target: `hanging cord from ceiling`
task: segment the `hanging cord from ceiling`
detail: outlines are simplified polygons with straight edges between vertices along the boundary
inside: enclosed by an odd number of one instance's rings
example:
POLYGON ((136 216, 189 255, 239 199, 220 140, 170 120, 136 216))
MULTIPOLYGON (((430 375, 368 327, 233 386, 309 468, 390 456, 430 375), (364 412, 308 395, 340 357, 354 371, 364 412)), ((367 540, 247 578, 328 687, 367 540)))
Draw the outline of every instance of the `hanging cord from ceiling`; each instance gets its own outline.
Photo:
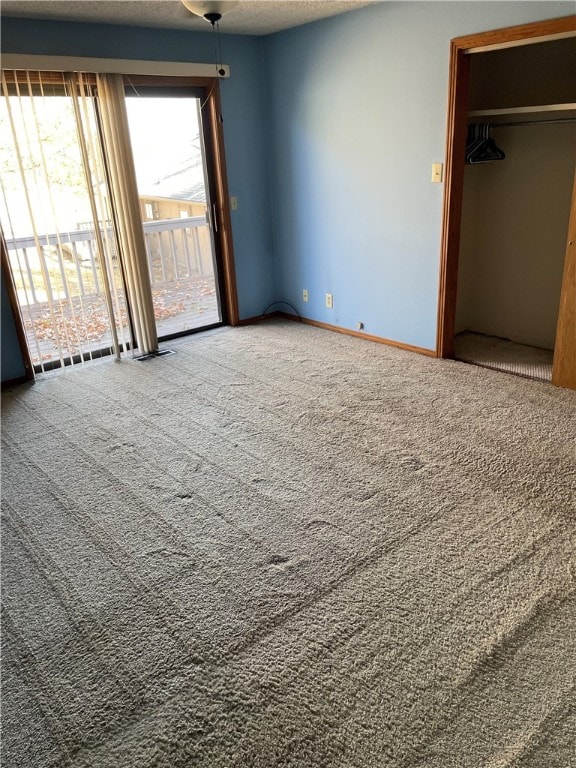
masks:
MULTIPOLYGON (((219 78, 223 77, 226 73, 223 67, 222 58, 222 50, 220 29, 219 18, 209 19, 209 20, 212 25, 212 29, 214 45, 214 54, 216 73, 216 77, 219 78)), ((208 13, 207 17, 213 15, 208 13)), ((214 18, 217 14, 213 13, 214 18)))
MULTIPOLYGON (((219 22, 224 14, 233 9, 239 4, 239 0, 207 0, 203 1, 195 0, 181 0, 182 4, 192 13, 203 18, 209 22, 212 26, 214 49, 214 60, 216 72, 216 80, 224 77, 226 73, 222 60, 222 48, 219 22)), ((216 82, 214 82, 206 99, 201 105, 201 109, 205 106, 212 94, 216 82)), ((221 113, 218 117, 220 123, 223 123, 221 113)))

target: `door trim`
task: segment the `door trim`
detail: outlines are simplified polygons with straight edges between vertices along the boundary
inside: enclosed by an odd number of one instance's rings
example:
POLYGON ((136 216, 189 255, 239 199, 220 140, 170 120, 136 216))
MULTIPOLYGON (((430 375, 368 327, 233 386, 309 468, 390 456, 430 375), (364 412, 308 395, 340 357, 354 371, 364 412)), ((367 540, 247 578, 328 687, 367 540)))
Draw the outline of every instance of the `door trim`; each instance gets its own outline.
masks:
POLYGON ((576 389, 576 172, 575 174, 565 259, 555 345, 552 378, 552 383, 558 386, 576 389))
POLYGON ((436 355, 441 358, 453 358, 461 219, 464 181, 464 158, 466 138, 470 63, 470 55, 481 52, 543 42, 576 36, 576 15, 473 34, 453 39, 450 45, 450 61, 446 152, 445 162, 446 166, 441 247, 436 355))
POLYGON ((223 270, 223 285, 224 289, 223 304, 225 322, 232 326, 238 326, 240 321, 238 302, 234 252, 233 248, 232 225, 229 202, 229 195, 226 166, 219 81, 213 81, 205 107, 208 111, 212 155, 214 160, 215 199, 219 238, 221 262, 223 270))

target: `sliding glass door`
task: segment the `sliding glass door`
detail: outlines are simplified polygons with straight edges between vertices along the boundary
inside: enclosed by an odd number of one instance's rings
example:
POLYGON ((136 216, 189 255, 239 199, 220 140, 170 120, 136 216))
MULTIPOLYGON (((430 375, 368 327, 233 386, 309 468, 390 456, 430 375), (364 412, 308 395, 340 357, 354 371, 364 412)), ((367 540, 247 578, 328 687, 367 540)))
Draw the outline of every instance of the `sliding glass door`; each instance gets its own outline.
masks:
MULTIPOLYGON (((222 220, 223 184, 215 176, 214 158, 207 155, 215 114, 205 109, 214 89, 137 84, 126 86, 118 76, 102 76, 4 72, 0 104, 1 182, 0 217, 12 279, 33 364, 37 371, 83 361, 114 351, 119 355, 135 347, 147 353, 154 350, 156 336, 164 340, 223 322, 219 268, 222 241, 217 222, 222 220), (136 174, 132 186, 123 184, 127 176, 136 174), (114 77, 119 98, 114 100, 114 77), (213 124, 206 125, 205 111, 213 124)), ((231 292, 227 283, 228 305, 231 292)))
POLYGON ((109 200, 101 154, 94 101, 90 94, 85 94, 79 116, 63 75, 59 78, 26 75, 24 82, 2 78, 3 97, 0 101, 0 219, 10 271, 32 364, 36 370, 80 362, 113 352, 115 340, 121 350, 127 349, 130 339, 126 301, 115 236, 109 213, 109 200), (90 155, 89 168, 84 167, 83 148, 90 155), (78 120, 83 122, 83 145, 79 139, 78 120))
POLYGON ((214 220, 201 114, 201 98, 190 89, 130 87, 125 90, 129 129, 151 277, 154 311, 159 339, 168 338, 200 328, 214 326, 222 321, 218 274, 212 225, 214 220))

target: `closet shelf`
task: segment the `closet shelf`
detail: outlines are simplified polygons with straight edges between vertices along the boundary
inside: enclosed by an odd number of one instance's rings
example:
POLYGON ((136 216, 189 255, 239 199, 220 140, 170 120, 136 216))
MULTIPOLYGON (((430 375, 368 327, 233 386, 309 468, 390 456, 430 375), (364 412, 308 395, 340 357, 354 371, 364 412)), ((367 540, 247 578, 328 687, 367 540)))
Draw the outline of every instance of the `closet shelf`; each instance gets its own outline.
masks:
POLYGON ((576 103, 562 103, 560 104, 549 104, 533 106, 517 107, 498 109, 474 110, 468 112, 468 116, 471 122, 477 121, 476 118, 483 118, 482 122, 499 123, 504 123, 516 117, 520 117, 524 120, 528 121, 533 120, 541 120, 547 118, 572 118, 576 117, 576 103))

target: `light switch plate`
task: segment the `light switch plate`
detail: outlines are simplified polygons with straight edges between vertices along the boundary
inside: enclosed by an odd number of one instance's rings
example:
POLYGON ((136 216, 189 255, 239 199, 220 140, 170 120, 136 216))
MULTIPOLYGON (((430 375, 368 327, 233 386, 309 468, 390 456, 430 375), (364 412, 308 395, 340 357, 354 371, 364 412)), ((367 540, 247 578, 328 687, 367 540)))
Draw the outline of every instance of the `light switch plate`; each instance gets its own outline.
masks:
POLYGON ((431 181, 434 183, 441 183, 443 180, 443 163, 432 163, 432 172, 431 181))

